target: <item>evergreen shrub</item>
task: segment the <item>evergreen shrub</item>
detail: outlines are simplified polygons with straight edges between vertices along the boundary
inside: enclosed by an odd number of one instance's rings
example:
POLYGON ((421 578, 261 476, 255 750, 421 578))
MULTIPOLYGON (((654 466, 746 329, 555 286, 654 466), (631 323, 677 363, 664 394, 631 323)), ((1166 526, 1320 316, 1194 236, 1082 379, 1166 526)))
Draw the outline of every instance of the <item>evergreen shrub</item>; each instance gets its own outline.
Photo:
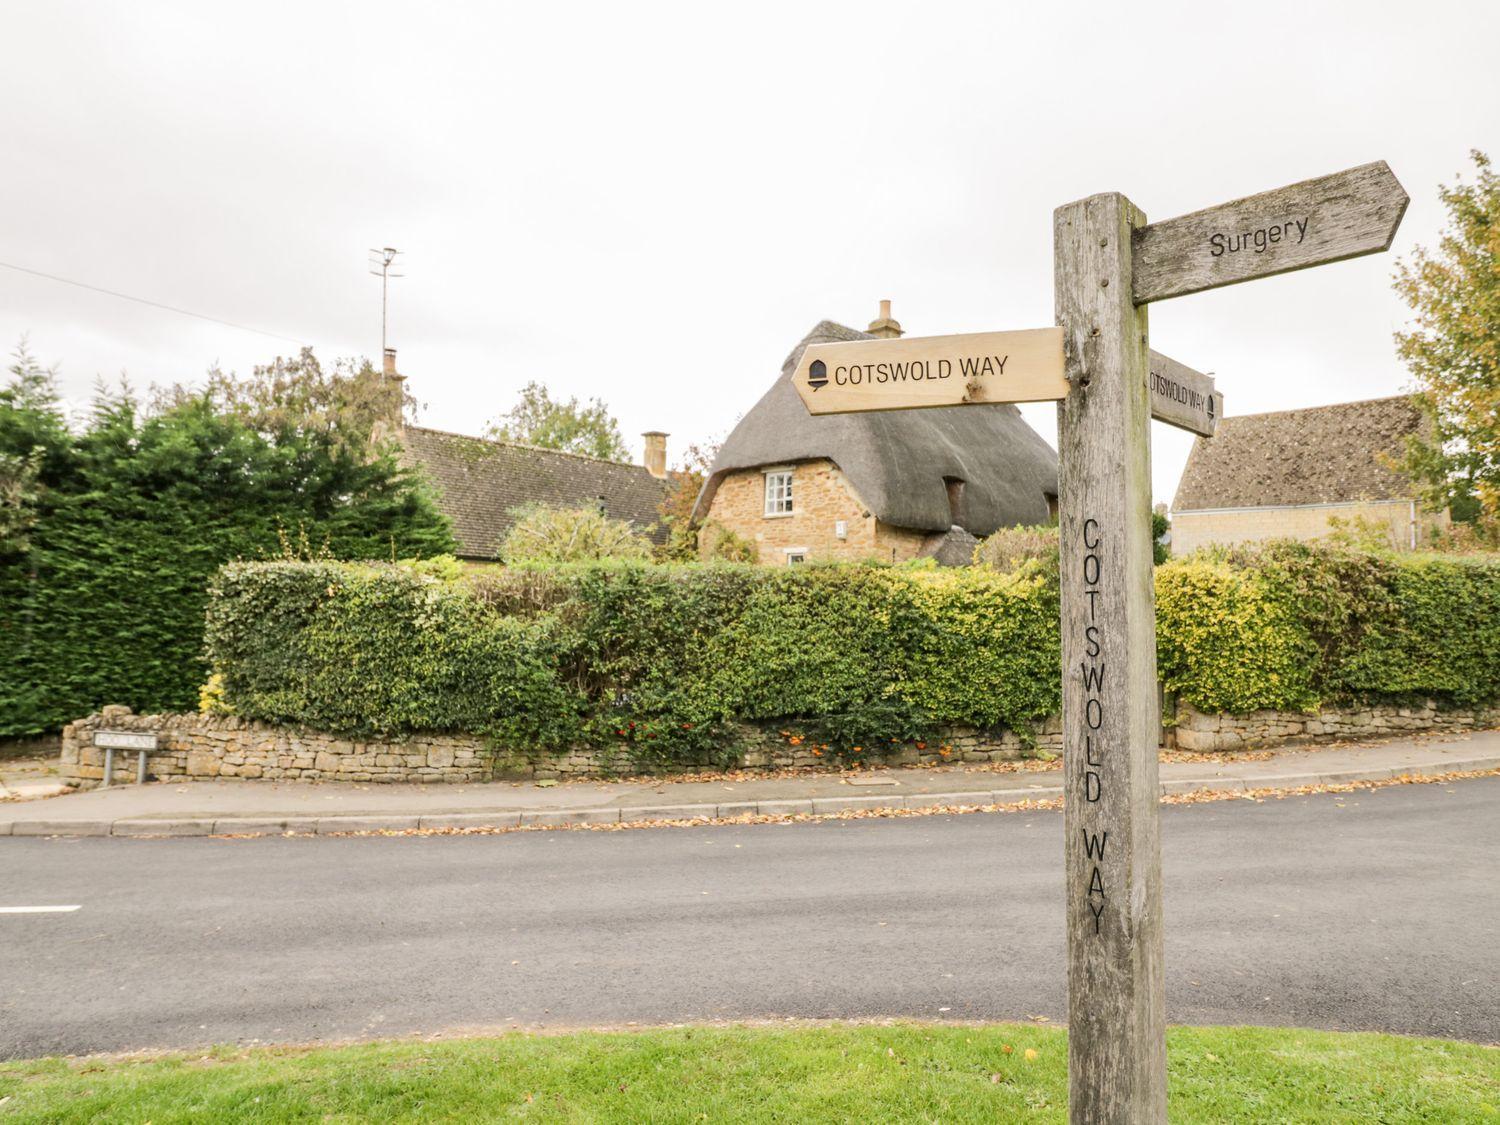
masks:
POLYGON ((272 407, 253 412, 225 401, 227 382, 143 407, 127 394, 97 396, 90 413, 69 425, 48 372, 21 352, 0 395, 0 509, 6 506, 5 472, 29 465, 7 519, 0 519, 0 737, 40 735, 112 702, 143 712, 191 710, 209 671, 203 659, 203 626, 208 583, 220 566, 235 558, 267 558, 290 550, 339 558, 385 558, 437 554, 453 550, 452 532, 422 483, 401 467, 392 448, 369 448, 360 428, 313 410, 304 399, 311 390, 333 400, 360 385, 381 386, 375 373, 360 377, 324 376, 306 354, 295 378, 281 364, 265 376, 272 407))

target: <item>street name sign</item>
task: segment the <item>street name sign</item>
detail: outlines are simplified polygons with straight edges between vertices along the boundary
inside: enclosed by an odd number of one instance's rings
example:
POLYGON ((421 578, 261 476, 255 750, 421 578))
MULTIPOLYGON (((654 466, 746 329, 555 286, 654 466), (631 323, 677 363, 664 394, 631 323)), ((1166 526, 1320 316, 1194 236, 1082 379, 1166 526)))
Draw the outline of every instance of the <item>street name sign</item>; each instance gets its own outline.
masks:
POLYGON ((1141 304, 1388 250, 1408 203, 1408 196, 1383 160, 1143 227, 1133 232, 1132 281, 1135 302, 1141 304))
POLYGON ((99 748, 152 751, 158 749, 158 736, 154 733, 99 730, 94 732, 93 745, 99 748))
POLYGON ((1206 437, 1213 437, 1223 409, 1223 397, 1216 392, 1212 378, 1151 349, 1148 356, 1148 372, 1151 414, 1154 419, 1206 437))
POLYGON ((1027 330, 897 339, 848 341, 808 345, 793 375, 793 383, 807 408, 813 415, 923 408, 970 404, 1054 401, 1065 397, 1070 387, 1064 375, 1063 332, 1059 327, 1027 330))

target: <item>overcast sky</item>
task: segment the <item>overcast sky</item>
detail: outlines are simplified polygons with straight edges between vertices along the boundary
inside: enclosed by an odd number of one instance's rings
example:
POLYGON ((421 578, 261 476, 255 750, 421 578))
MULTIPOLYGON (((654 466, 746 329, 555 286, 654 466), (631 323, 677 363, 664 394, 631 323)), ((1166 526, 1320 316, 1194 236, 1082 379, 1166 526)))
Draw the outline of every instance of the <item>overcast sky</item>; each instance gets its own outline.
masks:
MULTIPOLYGON (((1406 312, 1388 285, 1397 254, 1434 241, 1443 219, 1435 188, 1465 169, 1471 147, 1500 156, 1500 5, 1490 3, 1025 4, 992 3, 704 4, 73 3, 11 1, 0 18, 7 47, 0 85, 6 160, 0 182, 0 260, 312 343, 323 357, 379 353, 379 282, 367 273, 368 247, 398 246, 406 276, 392 283, 390 338, 428 425, 476 434, 533 378, 562 394, 604 398, 638 451, 640 430, 668 429, 673 455, 688 441, 724 435, 771 383, 787 351, 822 317, 863 328, 886 296, 909 335, 1041 327, 1052 323, 1051 212, 1061 202, 1118 189, 1155 220, 1376 159, 1386 159, 1413 198, 1392 253, 1153 305, 1150 337, 1155 348, 1216 376, 1231 415, 1398 393, 1408 382, 1390 343, 1406 312)), ((196 381, 214 362, 241 373, 296 345, 0 268, 0 343, 29 334, 32 351, 59 366, 69 400, 85 401, 95 378, 127 372, 135 384, 196 381)), ((1153 451, 1156 498, 1170 501, 1191 439, 1157 424, 1153 451)), ((1056 442, 1052 406, 1024 408, 1044 438, 1056 442)))

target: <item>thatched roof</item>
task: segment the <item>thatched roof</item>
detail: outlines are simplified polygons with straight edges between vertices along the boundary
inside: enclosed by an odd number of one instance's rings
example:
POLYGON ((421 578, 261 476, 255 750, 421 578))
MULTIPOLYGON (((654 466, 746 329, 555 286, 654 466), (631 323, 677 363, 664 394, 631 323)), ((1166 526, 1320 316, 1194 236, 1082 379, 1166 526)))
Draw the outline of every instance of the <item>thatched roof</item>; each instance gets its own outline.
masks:
POLYGON ((1408 395, 1295 410, 1222 418, 1213 439, 1196 439, 1172 505, 1174 511, 1277 506, 1411 498, 1415 491, 1403 474, 1387 466, 1385 458, 1398 458, 1404 453, 1406 436, 1420 432, 1424 422, 1421 412, 1408 395))
POLYGON ((1010 403, 822 416, 809 415, 790 379, 804 348, 811 343, 871 339, 871 335, 823 320, 798 345, 783 364, 781 376, 737 426, 722 447, 694 510, 695 519, 705 519, 720 481, 730 472, 776 464, 827 458, 837 464, 875 517, 892 526, 943 533, 952 525, 945 477, 964 481, 964 526, 975 535, 986 536, 1000 527, 1045 522, 1050 516, 1046 496, 1057 492, 1057 455, 1010 403))
POLYGON ((934 559, 940 567, 965 567, 973 564, 975 552, 980 540, 961 527, 952 527, 947 531, 930 535, 924 542, 917 557, 934 559))
MULTIPOLYGON (((409 426, 401 432, 407 460, 422 467, 436 490, 438 507, 451 519, 461 558, 498 559, 498 546, 513 522, 510 511, 534 502, 553 507, 594 507, 601 504, 609 517, 629 521, 643 531, 655 524, 668 482, 652 476, 643 466, 601 460, 581 455, 409 426)), ((651 536, 659 540, 664 533, 658 528, 651 536)))

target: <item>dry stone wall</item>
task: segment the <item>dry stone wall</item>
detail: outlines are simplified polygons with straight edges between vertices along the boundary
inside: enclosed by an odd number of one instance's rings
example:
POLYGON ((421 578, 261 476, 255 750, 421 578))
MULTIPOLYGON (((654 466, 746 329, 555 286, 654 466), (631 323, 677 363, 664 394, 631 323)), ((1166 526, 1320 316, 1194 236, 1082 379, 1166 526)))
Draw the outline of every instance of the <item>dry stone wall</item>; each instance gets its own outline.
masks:
MULTIPOLYGON (((147 753, 147 776, 167 780, 251 779, 443 784, 501 780, 624 775, 643 772, 624 748, 580 748, 557 754, 524 755, 497 750, 481 739, 455 735, 421 736, 402 741, 355 740, 323 732, 251 722, 231 716, 196 714, 137 715, 117 705, 66 726, 62 740, 62 777, 75 786, 94 787, 104 778, 104 751, 92 744, 96 730, 156 733, 160 749, 147 753)), ((1179 748, 1198 751, 1227 751, 1288 742, 1381 737, 1423 731, 1461 730, 1500 725, 1500 709, 1451 710, 1430 701, 1415 707, 1373 706, 1304 714, 1266 711, 1240 716, 1201 713, 1182 705, 1169 737, 1179 748)), ((934 765, 1015 760, 1035 753, 1060 753, 1060 725, 1054 717, 1042 724, 1028 747, 1015 732, 952 728, 933 740, 863 748, 858 758, 870 766, 934 765)), ((827 768, 832 761, 814 745, 779 731, 746 729, 743 765, 749 768, 827 768)), ((135 751, 115 751, 115 783, 134 780, 137 756, 135 751)))
MULTIPOLYGON (((523 755, 494 749, 483 739, 457 735, 418 736, 404 741, 359 740, 311 730, 277 726, 228 716, 197 714, 135 715, 126 707, 113 706, 65 727, 62 740, 62 774, 72 785, 95 786, 103 779, 105 752, 92 744, 95 731, 110 730, 157 733, 159 749, 148 753, 146 770, 151 778, 179 780, 234 778, 371 782, 460 783, 493 780, 625 775, 643 772, 625 748, 578 748, 556 754, 523 755)), ((1016 759, 1029 751, 1015 732, 991 733, 956 727, 939 740, 863 748, 860 757, 873 765, 915 765, 1016 759)), ((821 768, 831 760, 810 743, 772 731, 748 729, 741 733, 746 744, 743 764, 750 768, 821 768)), ((115 751, 115 783, 133 780, 137 757, 135 751, 115 751)), ((1047 722, 1033 741, 1039 750, 1058 749, 1056 723, 1047 722)), ((681 771, 703 767, 685 763, 681 771)))
POLYGON ((1435 701, 1429 700, 1415 706, 1377 705, 1322 709, 1311 713, 1258 711, 1245 715, 1202 713, 1184 704, 1178 705, 1174 739, 1177 748, 1196 751, 1230 751, 1284 743, 1329 741, 1389 737, 1418 732, 1458 731, 1500 725, 1500 711, 1495 708, 1463 709, 1441 709, 1435 701))

